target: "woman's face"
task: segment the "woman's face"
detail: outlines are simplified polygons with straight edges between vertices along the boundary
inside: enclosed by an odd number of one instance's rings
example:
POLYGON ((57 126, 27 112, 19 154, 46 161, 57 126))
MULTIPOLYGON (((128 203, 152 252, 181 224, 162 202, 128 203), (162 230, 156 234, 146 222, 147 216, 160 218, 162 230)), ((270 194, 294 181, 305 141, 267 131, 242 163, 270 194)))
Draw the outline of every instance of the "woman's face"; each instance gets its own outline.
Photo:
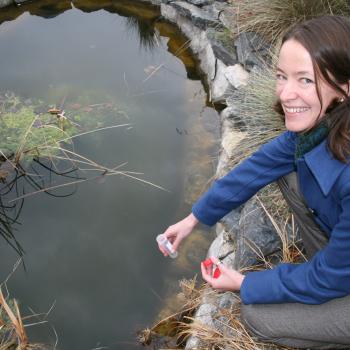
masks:
POLYGON ((288 130, 296 132, 306 131, 313 127, 318 119, 323 117, 327 108, 333 100, 339 98, 338 93, 322 79, 319 79, 318 84, 322 102, 322 107, 316 91, 315 75, 311 58, 307 50, 296 40, 290 39, 283 44, 280 51, 277 68, 277 74, 276 93, 281 103, 285 116, 285 125, 288 130))

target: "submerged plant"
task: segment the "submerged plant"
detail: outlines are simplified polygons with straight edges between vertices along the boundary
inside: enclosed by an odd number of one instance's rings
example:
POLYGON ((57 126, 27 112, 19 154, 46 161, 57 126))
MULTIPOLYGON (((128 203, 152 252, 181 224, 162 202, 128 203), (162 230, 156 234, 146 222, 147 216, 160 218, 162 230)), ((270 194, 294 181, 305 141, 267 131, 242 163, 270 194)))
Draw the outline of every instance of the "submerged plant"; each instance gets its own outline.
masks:
POLYGON ((47 113, 36 115, 31 108, 25 107, 16 112, 3 113, 0 119, 0 150, 3 156, 14 161, 14 164, 17 164, 24 160, 32 159, 34 157, 49 157, 53 155, 46 146, 58 144, 60 140, 67 138, 67 142, 70 136, 73 136, 77 129, 72 126, 65 127, 69 122, 61 117, 47 113))

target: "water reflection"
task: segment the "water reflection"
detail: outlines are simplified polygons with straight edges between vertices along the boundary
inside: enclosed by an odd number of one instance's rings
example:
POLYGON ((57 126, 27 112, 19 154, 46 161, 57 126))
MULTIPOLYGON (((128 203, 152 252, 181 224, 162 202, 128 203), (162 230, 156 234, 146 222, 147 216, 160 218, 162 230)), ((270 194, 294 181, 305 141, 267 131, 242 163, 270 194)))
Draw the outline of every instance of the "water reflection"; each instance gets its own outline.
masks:
POLYGON ((154 26, 157 19, 151 21, 142 19, 135 17, 129 17, 126 21, 126 26, 130 31, 134 31, 137 35, 139 39, 140 46, 145 49, 152 51, 155 47, 159 46, 159 40, 160 38, 154 26))
POLYGON ((160 17, 159 7, 145 4, 141 2, 136 4, 129 1, 120 0, 116 1, 111 0, 105 1, 88 1, 84 0, 68 1, 42 0, 44 1, 37 1, 32 4, 25 4, 18 8, 11 8, 0 13, 0 24, 6 21, 10 21, 15 19, 27 10, 31 15, 35 15, 47 19, 54 18, 70 9, 75 8, 87 13, 104 10, 111 13, 117 13, 118 15, 126 17, 127 28, 138 35, 140 46, 145 49, 151 50, 159 44, 159 35, 154 27, 155 23, 160 17))

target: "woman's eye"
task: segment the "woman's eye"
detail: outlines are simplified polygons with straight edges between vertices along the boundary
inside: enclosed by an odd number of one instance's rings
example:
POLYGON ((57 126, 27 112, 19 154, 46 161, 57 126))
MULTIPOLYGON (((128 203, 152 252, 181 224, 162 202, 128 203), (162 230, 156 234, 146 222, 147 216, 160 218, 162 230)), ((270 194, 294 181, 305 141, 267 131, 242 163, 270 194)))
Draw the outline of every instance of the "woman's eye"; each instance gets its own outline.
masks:
POLYGON ((300 81, 304 84, 312 84, 313 82, 314 81, 308 78, 301 78, 300 81))
POLYGON ((276 74, 276 79, 279 80, 283 80, 286 78, 281 74, 276 74))

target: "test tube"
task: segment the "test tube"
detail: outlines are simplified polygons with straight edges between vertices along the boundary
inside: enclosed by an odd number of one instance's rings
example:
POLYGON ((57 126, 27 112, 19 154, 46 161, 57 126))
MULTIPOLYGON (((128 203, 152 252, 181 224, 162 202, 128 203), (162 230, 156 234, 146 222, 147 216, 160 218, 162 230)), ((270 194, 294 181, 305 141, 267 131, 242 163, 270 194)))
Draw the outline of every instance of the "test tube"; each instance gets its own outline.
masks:
POLYGON ((175 252, 171 243, 168 239, 164 234, 159 234, 156 238, 156 240, 167 252, 171 258, 175 258, 179 255, 178 254, 176 251, 175 252))

